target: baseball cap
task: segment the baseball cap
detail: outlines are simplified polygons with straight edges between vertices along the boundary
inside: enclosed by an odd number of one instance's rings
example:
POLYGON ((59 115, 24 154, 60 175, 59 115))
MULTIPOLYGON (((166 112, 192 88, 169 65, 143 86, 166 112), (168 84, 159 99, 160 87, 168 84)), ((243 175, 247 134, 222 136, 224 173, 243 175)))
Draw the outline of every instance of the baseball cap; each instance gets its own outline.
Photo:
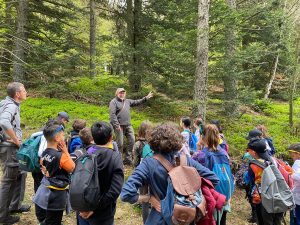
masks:
POLYGON ((250 140, 254 138, 258 138, 262 136, 262 132, 261 131, 257 129, 252 129, 254 130, 251 130, 246 138, 248 140, 250 140))
POLYGON ((117 88, 116 93, 117 94, 121 92, 125 92, 127 91, 123 88, 117 88))
POLYGON ((59 112, 58 115, 58 117, 63 118, 67 120, 69 123, 70 118, 68 114, 65 112, 59 112))
POLYGON ((250 149, 258 153, 263 153, 267 151, 266 141, 263 139, 253 139, 255 140, 251 140, 248 144, 248 149, 250 149))

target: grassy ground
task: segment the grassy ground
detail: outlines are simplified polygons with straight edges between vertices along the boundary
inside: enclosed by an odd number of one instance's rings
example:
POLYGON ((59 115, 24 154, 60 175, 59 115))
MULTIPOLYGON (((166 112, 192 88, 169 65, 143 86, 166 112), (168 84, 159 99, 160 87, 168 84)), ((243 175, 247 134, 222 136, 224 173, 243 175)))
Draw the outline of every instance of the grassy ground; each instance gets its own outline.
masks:
MULTIPOLYGON (((249 204, 247 202, 244 197, 244 192, 241 190, 236 190, 232 202, 232 213, 228 214, 228 220, 227 224, 232 225, 230 224, 239 225, 247 225, 250 224, 246 222, 250 212, 249 204)), ((137 206, 131 205, 127 203, 124 203, 118 200, 117 211, 115 217, 115 225, 142 225, 141 210, 137 206)), ((18 225, 33 225, 38 224, 34 212, 34 205, 31 210, 31 211, 27 213, 21 214, 21 219, 18 225)), ((32 201, 31 201, 33 194, 33 180, 30 173, 28 173, 26 191, 26 193, 24 202, 32 205, 32 201)), ((72 214, 63 217, 63 225, 76 225, 75 215, 74 213, 70 213, 72 214)), ((130 175, 129 174, 131 170, 126 169, 126 175, 130 175)))
MULTIPOLYGON (((230 152, 231 156, 239 158, 243 153, 247 143, 245 137, 249 131, 259 124, 265 124, 269 129, 270 134, 274 139, 275 146, 278 152, 285 152, 285 148, 291 143, 298 141, 300 135, 296 132, 290 132, 288 124, 288 104, 283 102, 274 102, 263 109, 261 113, 252 112, 249 108, 239 119, 229 118, 225 118, 220 114, 221 102, 210 100, 209 105, 209 111, 208 119, 219 118, 223 123, 226 129, 225 136, 230 146, 230 152)), ((73 101, 42 98, 30 98, 23 103, 21 112, 22 122, 26 125, 24 129, 26 137, 40 128, 48 118, 52 118, 56 116, 58 111, 67 111, 70 115, 72 119, 77 118, 82 118, 87 120, 89 125, 98 120, 103 120, 108 121, 108 106, 97 106, 73 101)), ((241 225, 249 224, 245 221, 250 213, 249 205, 245 199, 243 191, 237 190, 234 195, 232 202, 232 212, 228 216, 228 224, 241 225)), ((135 225, 142 224, 140 212, 138 208, 128 204, 118 202, 117 212, 115 218, 116 220, 115 225, 135 225)), ((135 108, 132 112, 132 119, 134 128, 137 129, 138 125, 144 120, 149 119, 156 122, 164 121, 170 118, 169 114, 165 115, 162 113, 158 116, 153 116, 152 112, 146 108, 135 108)), ((30 213, 21 215, 21 221, 18 225, 37 224, 34 214, 33 208, 30 213)), ((30 203, 33 195, 33 182, 30 173, 27 182, 27 189, 25 202, 30 203)), ((300 125, 299 109, 300 99, 295 102, 295 123, 300 125)), ((72 214, 64 217, 64 224, 76 224, 74 220, 76 215, 72 214)), ((175 103, 177 108, 182 103, 175 103)), ((161 112, 158 107, 156 112, 161 112)), ((131 171, 127 171, 128 176, 131 171)), ((67 129, 70 130, 70 124, 67 129)))

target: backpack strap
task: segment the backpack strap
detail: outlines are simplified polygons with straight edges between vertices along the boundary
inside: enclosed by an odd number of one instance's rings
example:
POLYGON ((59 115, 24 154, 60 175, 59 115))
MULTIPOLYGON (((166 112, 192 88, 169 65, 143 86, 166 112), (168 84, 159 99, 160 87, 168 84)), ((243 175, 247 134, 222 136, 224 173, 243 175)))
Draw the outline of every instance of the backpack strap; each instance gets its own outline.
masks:
POLYGON ((172 170, 174 167, 171 163, 160 154, 156 154, 152 157, 161 163, 162 165, 168 172, 172 170))
POLYGON ((256 165, 262 168, 263 169, 264 169, 268 166, 266 164, 257 160, 251 160, 249 163, 249 165, 252 164, 256 165))
POLYGON ((183 155, 180 155, 180 166, 187 166, 187 158, 185 154, 181 154, 183 155))

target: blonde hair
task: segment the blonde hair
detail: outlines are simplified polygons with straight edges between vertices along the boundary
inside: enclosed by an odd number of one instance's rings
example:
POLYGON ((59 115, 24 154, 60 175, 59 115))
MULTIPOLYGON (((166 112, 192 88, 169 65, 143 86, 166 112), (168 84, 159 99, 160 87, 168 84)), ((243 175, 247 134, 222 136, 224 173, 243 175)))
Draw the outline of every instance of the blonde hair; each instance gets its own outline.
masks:
POLYGON ((205 126, 204 131, 204 136, 203 141, 205 142, 209 149, 212 149, 213 151, 217 151, 217 146, 219 145, 220 135, 219 131, 217 126, 213 124, 209 124, 205 126))

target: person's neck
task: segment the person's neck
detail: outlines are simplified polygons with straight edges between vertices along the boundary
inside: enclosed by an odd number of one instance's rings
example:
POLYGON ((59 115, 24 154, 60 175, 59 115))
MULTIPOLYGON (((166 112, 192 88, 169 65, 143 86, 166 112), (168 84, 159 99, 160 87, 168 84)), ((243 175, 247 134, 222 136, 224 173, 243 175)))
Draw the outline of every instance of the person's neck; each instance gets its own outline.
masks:
POLYGON ((190 131, 190 128, 186 127, 185 127, 182 129, 190 131))
POLYGON ((49 142, 51 143, 48 142, 47 144, 47 148, 49 148, 53 149, 58 150, 57 145, 57 143, 53 143, 49 142))

